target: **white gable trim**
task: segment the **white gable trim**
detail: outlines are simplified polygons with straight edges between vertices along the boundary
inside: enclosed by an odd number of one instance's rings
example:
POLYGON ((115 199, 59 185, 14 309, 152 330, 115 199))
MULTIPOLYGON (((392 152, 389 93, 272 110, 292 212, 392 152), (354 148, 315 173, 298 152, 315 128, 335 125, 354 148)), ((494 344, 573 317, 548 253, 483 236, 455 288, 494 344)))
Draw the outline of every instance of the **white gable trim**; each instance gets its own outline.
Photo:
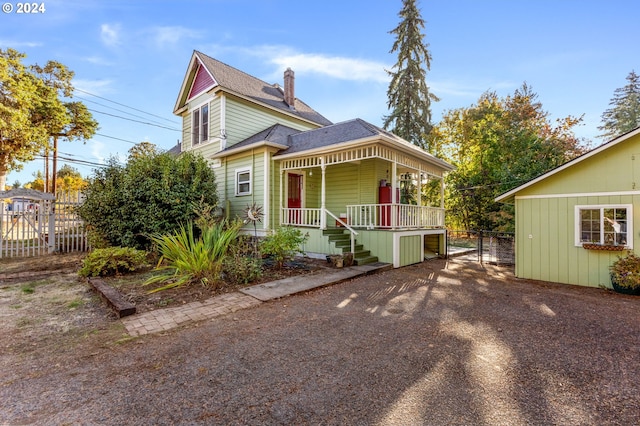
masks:
POLYGON ((538 199, 568 198, 571 197, 587 197, 610 196, 640 195, 640 191, 610 191, 608 192, 600 192, 578 193, 551 194, 545 194, 522 196, 515 196, 515 200, 538 199))

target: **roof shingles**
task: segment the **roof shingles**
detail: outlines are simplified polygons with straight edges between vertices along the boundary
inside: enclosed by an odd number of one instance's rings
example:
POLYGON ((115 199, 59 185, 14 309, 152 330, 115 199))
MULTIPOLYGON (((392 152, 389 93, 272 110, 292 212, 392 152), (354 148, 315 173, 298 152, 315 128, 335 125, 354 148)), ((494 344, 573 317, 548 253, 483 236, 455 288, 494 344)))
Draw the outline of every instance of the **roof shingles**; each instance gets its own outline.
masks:
POLYGON ((284 100, 284 94, 282 90, 279 86, 269 84, 246 73, 208 56, 202 52, 196 51, 195 53, 202 63, 220 86, 238 94, 269 106, 297 116, 303 119, 314 122, 319 125, 324 126, 332 124, 329 120, 300 100, 296 98, 295 109, 290 108, 284 100))

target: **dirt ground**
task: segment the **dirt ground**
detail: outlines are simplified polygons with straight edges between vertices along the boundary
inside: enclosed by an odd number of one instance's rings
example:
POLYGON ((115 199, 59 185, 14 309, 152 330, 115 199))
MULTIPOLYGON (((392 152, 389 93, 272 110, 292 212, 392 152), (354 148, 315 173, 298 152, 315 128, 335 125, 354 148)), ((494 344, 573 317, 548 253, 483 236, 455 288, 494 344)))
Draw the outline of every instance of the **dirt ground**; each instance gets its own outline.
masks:
POLYGON ((416 425, 420 424, 481 425, 624 425, 640 423, 640 298, 604 290, 515 279, 511 270, 461 259, 431 261, 361 278, 266 303, 215 320, 196 323, 161 334, 131 339, 120 324, 74 274, 61 274, 56 285, 50 277, 28 287, 18 282, 0 284, 0 424, 129 424, 156 425, 193 424, 416 425))

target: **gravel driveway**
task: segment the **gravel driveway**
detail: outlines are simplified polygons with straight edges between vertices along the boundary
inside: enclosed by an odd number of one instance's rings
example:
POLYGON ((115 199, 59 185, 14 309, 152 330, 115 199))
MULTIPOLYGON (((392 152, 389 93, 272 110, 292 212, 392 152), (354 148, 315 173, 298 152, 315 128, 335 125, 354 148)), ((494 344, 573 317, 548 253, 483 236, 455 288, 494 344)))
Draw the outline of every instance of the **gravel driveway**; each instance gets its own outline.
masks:
POLYGON ((4 353, 0 359, 0 424, 219 425, 626 425, 640 423, 640 297, 619 295, 602 289, 585 288, 514 279, 510 269, 478 264, 464 259, 439 260, 369 276, 259 305, 221 318, 156 335, 113 343, 122 331, 114 320, 102 330, 22 354, 4 353))

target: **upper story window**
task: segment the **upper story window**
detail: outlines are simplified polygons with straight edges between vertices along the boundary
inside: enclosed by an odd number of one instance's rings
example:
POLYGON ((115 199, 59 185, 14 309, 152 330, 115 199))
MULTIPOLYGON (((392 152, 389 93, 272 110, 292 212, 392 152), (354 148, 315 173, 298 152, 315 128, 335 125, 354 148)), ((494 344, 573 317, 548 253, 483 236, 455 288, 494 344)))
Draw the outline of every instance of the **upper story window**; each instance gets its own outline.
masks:
POLYGON ((235 171, 236 177, 236 190, 235 192, 237 196, 244 195, 251 195, 251 168, 244 168, 242 169, 238 169, 235 171))
POLYGON ((620 245, 632 248, 632 205, 593 205, 591 206, 576 206, 576 246, 585 243, 593 243, 605 245, 620 245))
POLYGON ((201 143, 207 141, 209 136, 208 129, 209 131, 209 104, 207 103, 193 110, 192 115, 192 145, 196 145, 201 143))

